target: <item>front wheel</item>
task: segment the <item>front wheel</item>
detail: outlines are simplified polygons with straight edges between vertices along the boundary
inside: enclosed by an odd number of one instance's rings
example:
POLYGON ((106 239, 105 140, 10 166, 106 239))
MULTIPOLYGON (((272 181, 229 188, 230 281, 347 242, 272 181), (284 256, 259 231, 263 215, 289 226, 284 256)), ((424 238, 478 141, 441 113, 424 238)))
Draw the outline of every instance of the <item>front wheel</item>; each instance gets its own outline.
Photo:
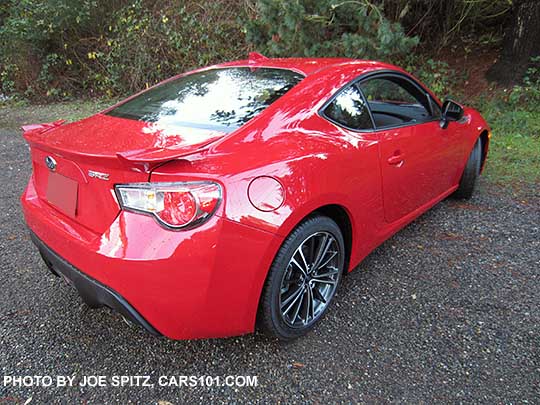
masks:
POLYGON ((457 190, 454 192, 453 197, 461 199, 468 199, 472 197, 475 187, 476 182, 480 172, 482 151, 482 143, 480 137, 476 142, 476 143, 470 155, 464 170, 457 190))
POLYGON ((290 340, 306 334, 322 317, 328 308, 335 294, 342 276, 345 260, 344 240, 341 232, 335 221, 323 216, 314 216, 301 223, 286 239, 275 258, 266 281, 261 298, 258 321, 260 328, 267 334, 285 340, 290 340))

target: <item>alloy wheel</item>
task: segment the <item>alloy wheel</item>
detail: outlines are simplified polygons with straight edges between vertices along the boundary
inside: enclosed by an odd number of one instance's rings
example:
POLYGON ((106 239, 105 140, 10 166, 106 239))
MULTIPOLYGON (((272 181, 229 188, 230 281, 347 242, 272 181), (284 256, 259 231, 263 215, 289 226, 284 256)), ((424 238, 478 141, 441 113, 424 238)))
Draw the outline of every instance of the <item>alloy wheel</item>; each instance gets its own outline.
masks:
POLYGON ((339 265, 342 253, 335 237, 330 232, 317 232, 307 237, 294 252, 282 277, 280 289, 279 306, 282 319, 289 326, 295 328, 305 328, 313 324, 322 314, 335 294, 341 270, 339 265))

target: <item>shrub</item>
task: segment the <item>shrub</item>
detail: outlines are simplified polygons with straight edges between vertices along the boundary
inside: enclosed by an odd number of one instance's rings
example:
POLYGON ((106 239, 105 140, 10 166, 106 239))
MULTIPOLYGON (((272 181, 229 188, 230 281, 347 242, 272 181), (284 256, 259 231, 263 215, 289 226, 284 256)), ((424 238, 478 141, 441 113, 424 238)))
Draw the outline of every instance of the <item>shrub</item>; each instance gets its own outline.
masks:
POLYGON ((95 87, 102 89, 114 89, 115 93, 130 92, 151 85, 165 78, 195 67, 237 58, 245 55, 246 46, 241 26, 237 19, 241 4, 233 1, 181 2, 172 2, 164 6, 160 1, 151 7, 139 0, 120 10, 113 16, 113 21, 103 42, 103 51, 95 56, 107 67, 95 77, 95 87))
POLYGON ((508 100, 511 106, 516 106, 519 104, 525 104, 529 107, 534 106, 535 109, 540 103, 540 56, 531 58, 530 68, 529 66, 524 77, 522 85, 517 85, 513 87, 509 94, 508 100))
POLYGON ((432 59, 419 58, 416 56, 408 56, 400 63, 408 71, 414 75, 441 99, 451 96, 460 98, 455 86, 466 79, 459 76, 455 70, 451 69, 446 62, 432 59))
POLYGON ((262 51, 272 56, 336 56, 367 59, 372 58, 390 59, 405 54, 418 43, 417 38, 407 37, 398 23, 391 23, 383 14, 382 6, 377 6, 367 0, 337 2, 329 0, 259 0, 257 3, 258 17, 247 24, 247 40, 262 51))
POLYGON ((0 54, 0 93, 31 98, 63 99, 76 95, 124 95, 143 88, 187 69, 245 55, 247 46, 241 24, 249 11, 247 0, 166 1, 148 0, 9 0, 0 6, 0 41, 2 48, 0 54))
POLYGON ((3 45, 0 57, 0 79, 1 91, 5 93, 16 93, 29 97, 47 94, 57 97, 62 94, 67 95, 71 88, 77 87, 78 79, 82 73, 80 64, 68 62, 76 59, 78 51, 85 46, 84 38, 98 36, 100 27, 108 9, 104 7, 105 2, 84 0, 79 2, 67 0, 9 0, 3 7, 2 25, 0 27, 0 41, 3 45))

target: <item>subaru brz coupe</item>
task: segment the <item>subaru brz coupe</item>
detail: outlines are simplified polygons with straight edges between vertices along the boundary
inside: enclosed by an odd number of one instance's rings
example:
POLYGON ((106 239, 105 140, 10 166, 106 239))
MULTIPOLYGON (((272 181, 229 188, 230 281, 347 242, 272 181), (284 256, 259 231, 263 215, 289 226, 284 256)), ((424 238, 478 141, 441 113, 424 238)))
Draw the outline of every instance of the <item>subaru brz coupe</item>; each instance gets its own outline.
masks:
POLYGON ((449 100, 443 103, 416 78, 394 65, 365 60, 298 58, 271 59, 253 52, 248 59, 211 66, 176 76, 83 120, 67 124, 63 121, 23 126, 23 134, 30 147, 33 172, 21 199, 24 215, 32 237, 50 271, 72 283, 89 307, 108 307, 154 334, 179 339, 222 337, 249 333, 257 328, 284 341, 304 335, 325 315, 344 276, 378 245, 434 205, 449 196, 469 198, 486 159, 491 130, 478 112, 449 100))

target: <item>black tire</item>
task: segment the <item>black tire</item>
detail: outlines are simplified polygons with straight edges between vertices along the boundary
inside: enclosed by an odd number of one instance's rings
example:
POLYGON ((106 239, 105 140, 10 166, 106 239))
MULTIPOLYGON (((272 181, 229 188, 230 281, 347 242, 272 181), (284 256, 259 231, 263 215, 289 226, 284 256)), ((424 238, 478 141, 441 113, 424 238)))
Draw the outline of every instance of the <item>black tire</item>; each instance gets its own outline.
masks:
POLYGON ((287 238, 276 255, 266 280, 260 300, 257 322, 259 329, 269 336, 285 340, 291 340, 304 335, 320 321, 330 305, 342 277, 345 260, 345 248, 343 236, 337 224, 328 217, 317 215, 309 218, 300 224, 287 238))
POLYGON ((482 143, 479 137, 470 155, 462 175, 458 188, 453 195, 454 198, 463 199, 470 199, 473 195, 477 179, 480 173, 482 149, 482 143))

